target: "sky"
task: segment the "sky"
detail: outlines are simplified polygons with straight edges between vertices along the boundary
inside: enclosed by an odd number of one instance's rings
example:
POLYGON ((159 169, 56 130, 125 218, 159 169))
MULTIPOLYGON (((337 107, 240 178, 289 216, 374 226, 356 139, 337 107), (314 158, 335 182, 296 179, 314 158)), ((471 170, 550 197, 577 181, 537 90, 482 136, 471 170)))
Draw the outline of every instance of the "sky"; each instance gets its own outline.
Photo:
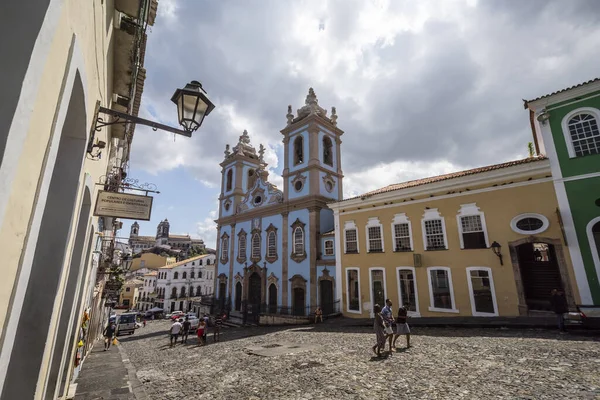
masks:
MULTIPOLYGON (((155 26, 149 27, 145 64, 147 71, 140 116, 177 127, 176 108, 170 99, 175 89, 193 80, 200 81, 216 107, 191 139, 137 125, 132 147, 129 177, 158 185, 150 222, 140 222, 140 235, 155 235, 157 223, 168 217, 171 233, 203 238, 208 247, 215 248, 218 199, 221 189, 221 167, 226 143, 234 146, 245 128, 254 147, 265 144, 271 182, 282 188, 283 145, 280 130, 286 126, 287 105, 292 105, 294 111, 303 106, 309 88, 313 86, 321 106, 328 110, 337 107, 338 127, 344 131, 341 148, 344 197, 349 197, 390 184, 527 157, 527 144, 532 140, 528 114, 523 108, 523 99, 531 99, 598 77, 598 49, 600 45, 600 1, 594 0, 278 0, 160 0, 155 26)), ((120 236, 128 236, 132 221, 125 220, 120 236)))

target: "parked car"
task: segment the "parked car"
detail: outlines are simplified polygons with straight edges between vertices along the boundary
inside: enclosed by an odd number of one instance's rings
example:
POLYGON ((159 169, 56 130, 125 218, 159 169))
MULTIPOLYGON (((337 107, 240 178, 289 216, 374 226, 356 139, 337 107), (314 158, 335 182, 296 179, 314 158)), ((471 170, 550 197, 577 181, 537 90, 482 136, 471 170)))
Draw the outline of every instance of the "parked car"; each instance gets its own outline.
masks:
POLYGON ((200 319, 194 315, 192 316, 188 316, 188 319, 191 325, 190 326, 190 330, 191 332, 195 332, 197 329, 199 325, 200 319))
POLYGON ((600 305, 578 305, 577 309, 581 316, 582 326, 585 328, 596 329, 600 329, 600 305))

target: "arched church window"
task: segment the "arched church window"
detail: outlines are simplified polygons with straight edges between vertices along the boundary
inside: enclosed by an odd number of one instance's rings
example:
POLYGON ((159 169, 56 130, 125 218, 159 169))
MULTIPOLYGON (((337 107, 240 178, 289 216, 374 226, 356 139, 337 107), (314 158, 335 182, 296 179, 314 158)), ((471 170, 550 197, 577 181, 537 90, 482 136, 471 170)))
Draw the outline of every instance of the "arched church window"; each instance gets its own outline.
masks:
POLYGON ((574 152, 577 157, 594 154, 600 154, 600 130, 598 126, 598 122, 594 115, 586 113, 581 113, 572 117, 568 122, 568 127, 574 152))
POLYGON ((294 230, 293 241, 294 253, 297 255, 302 255, 304 252, 304 232, 302 227, 296 227, 294 230))
POLYGON ((174 275, 174 279, 178 279, 179 274, 177 273, 179 272, 175 272, 174 275))
POLYGON ((238 243, 238 262, 245 262, 246 258, 246 234, 242 232, 241 231, 239 236, 238 243))
POLYGON ((333 162, 332 147, 333 147, 331 139, 327 136, 326 135, 323 139, 323 160, 324 164, 326 164, 330 166, 333 166, 333 162))
POLYGON ((183 272, 182 277, 182 279, 186 279, 187 277, 187 272, 183 272))
POLYGON ((304 156, 303 151, 303 138, 302 136, 298 136, 294 141, 294 165, 297 165, 303 163, 304 156))
POLYGON ((274 231, 270 231, 268 235, 267 246, 268 244, 267 257, 272 258, 277 256, 276 245, 276 234, 274 231))
POLYGON ((254 169, 249 169, 248 172, 247 186, 247 190, 250 190, 254 185, 256 181, 257 175, 254 169))
POLYGON ((232 188, 232 179, 233 171, 231 168, 229 171, 228 169, 226 180, 226 191, 230 191, 232 188))
POLYGON ((261 255, 260 254, 260 247, 261 243, 260 238, 260 233, 254 233, 252 236, 252 257, 253 261, 260 260, 261 255))
POLYGON ((228 238, 227 236, 223 236, 222 238, 221 245, 221 260, 224 264, 225 263, 228 261, 228 246, 229 248, 228 242, 228 238))

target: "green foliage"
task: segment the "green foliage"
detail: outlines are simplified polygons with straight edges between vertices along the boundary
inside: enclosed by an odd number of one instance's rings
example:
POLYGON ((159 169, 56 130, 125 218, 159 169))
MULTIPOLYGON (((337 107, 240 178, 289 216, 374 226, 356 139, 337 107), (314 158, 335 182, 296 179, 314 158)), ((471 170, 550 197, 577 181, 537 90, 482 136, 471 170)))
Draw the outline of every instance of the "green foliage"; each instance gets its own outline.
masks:
POLYGON ((532 142, 529 142, 528 145, 528 149, 529 157, 534 157, 535 153, 534 146, 532 142))

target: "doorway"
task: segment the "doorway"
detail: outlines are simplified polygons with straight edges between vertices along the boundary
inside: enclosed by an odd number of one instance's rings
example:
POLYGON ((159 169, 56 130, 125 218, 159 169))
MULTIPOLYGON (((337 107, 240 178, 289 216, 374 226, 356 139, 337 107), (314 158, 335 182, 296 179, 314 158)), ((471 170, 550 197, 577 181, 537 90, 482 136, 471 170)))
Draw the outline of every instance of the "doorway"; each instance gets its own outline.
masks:
POLYGON ((324 315, 328 315, 333 314, 334 309, 333 288, 333 281, 329 280, 321 280, 319 285, 320 297, 320 306, 324 315))
POLYGON ((241 311, 242 297, 242 283, 238 281, 236 284, 235 293, 235 311, 241 311))
POLYGON ((276 284, 272 283, 269 287, 268 295, 269 297, 269 313, 272 314, 276 314, 277 312, 277 297, 278 297, 276 284))
POLYGON ((261 293, 261 276, 255 272, 251 274, 249 281, 248 303, 252 305, 254 309, 260 307, 262 291, 261 293))
POLYGON ((529 310, 544 311, 552 311, 550 300, 550 294, 553 289, 565 289, 565 285, 563 284, 554 246, 548 243, 534 242, 521 244, 516 248, 525 302, 529 310))
POLYGON ((372 269, 371 272, 371 294, 372 302, 371 307, 373 308, 377 304, 382 308, 385 304, 385 294, 384 275, 384 271, 380 269, 372 269))
POLYGON ((306 315, 305 314, 305 293, 304 289, 300 288, 297 288, 293 289, 293 315, 302 316, 306 315))

